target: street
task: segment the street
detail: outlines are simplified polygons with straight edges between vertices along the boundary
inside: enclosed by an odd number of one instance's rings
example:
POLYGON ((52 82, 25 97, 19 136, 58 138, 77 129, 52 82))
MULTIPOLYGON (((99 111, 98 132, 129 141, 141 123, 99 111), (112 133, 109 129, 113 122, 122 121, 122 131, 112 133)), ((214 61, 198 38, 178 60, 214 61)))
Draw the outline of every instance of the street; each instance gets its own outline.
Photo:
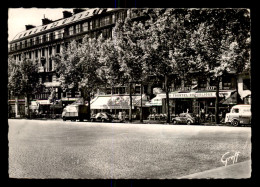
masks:
MULTIPOLYGON (((9 177, 14 178, 40 178, 105 179, 172 179, 224 166, 224 164, 221 160, 227 152, 234 153, 238 153, 236 163, 251 160, 251 127, 245 127, 182 125, 148 124, 112 123, 75 122, 56 120, 39 120, 9 119, 9 131, 8 135, 9 143, 9 177)), ((233 163, 229 162, 226 164, 230 165, 233 163)))

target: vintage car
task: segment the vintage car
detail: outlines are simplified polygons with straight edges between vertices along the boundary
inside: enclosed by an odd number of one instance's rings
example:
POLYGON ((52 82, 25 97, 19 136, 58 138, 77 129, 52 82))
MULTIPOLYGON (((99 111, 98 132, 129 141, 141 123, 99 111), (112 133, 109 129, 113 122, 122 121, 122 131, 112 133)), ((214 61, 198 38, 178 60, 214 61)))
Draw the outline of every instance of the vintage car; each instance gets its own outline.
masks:
POLYGON ((105 112, 100 112, 95 115, 91 117, 91 121, 94 122, 112 122, 113 120, 113 118, 109 113, 105 112))
POLYGON ((196 115, 192 113, 182 113, 177 116, 172 118, 171 120, 173 124, 188 124, 186 125, 195 124, 199 124, 199 120, 197 116, 196 118, 196 115))
POLYGON ((230 113, 227 113, 225 117, 225 122, 226 124, 230 124, 234 126, 238 126, 242 124, 250 124, 251 122, 251 105, 242 104, 240 105, 236 105, 231 108, 230 113))

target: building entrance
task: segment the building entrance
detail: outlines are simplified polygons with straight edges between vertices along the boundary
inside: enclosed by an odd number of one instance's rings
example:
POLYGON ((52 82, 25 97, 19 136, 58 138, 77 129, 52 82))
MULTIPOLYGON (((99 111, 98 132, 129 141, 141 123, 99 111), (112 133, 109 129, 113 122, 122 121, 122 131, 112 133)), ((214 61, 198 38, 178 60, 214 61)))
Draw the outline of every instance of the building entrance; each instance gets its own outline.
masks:
POLYGON ((184 113, 189 112, 187 113, 191 113, 193 112, 192 107, 192 99, 176 99, 176 104, 175 111, 176 109, 176 114, 184 113))

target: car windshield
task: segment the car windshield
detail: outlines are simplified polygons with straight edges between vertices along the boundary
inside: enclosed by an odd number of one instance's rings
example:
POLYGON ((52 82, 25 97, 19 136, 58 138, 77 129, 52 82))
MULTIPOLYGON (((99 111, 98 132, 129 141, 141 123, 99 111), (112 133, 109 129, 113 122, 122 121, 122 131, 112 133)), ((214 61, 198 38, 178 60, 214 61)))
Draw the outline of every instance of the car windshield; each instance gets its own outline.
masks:
POLYGON ((194 117, 195 117, 195 114, 191 113, 188 113, 187 116, 194 117))

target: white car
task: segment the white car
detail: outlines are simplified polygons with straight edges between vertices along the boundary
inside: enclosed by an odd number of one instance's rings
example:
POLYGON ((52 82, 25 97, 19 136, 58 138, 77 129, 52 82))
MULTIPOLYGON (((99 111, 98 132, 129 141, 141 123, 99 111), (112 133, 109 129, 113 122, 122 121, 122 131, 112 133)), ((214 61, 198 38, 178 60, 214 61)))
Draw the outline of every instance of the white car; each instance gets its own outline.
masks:
POLYGON ((236 105, 231 108, 230 113, 227 113, 225 117, 225 122, 226 124, 230 124, 234 126, 237 126, 243 124, 251 124, 251 105, 242 104, 240 105, 236 105))

